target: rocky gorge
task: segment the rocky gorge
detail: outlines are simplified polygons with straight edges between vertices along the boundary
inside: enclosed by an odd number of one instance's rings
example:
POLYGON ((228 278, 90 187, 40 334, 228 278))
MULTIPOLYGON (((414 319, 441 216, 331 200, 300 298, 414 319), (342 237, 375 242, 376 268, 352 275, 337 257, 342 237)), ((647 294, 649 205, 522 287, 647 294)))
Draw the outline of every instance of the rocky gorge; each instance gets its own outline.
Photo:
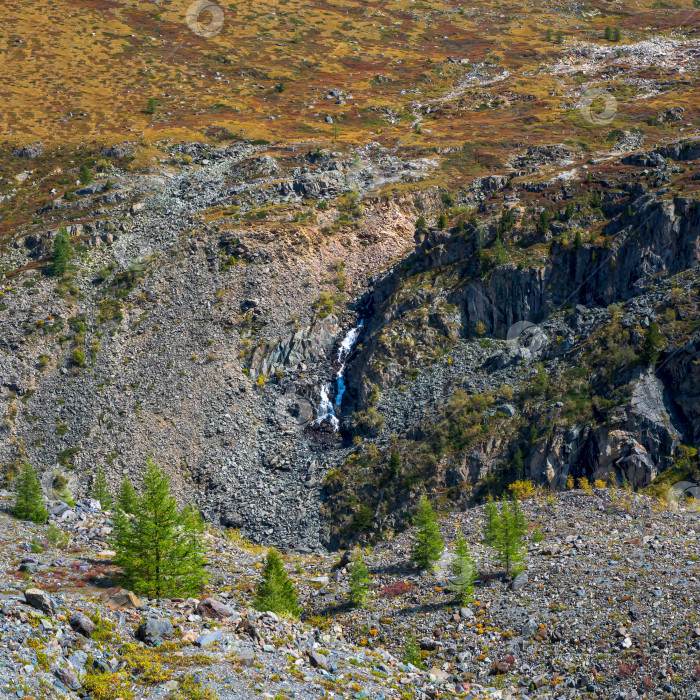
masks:
MULTIPOLYGON (((435 165, 427 159, 404 162, 378 149, 359 151, 356 157, 299 151, 262 156, 263 147, 244 144, 214 149, 198 144, 174 145, 157 173, 135 176, 120 170, 118 159, 73 201, 53 200, 48 214, 77 221, 67 228, 80 252, 69 279, 60 283, 42 274, 56 231, 16 238, 9 250, 2 312, 3 460, 9 465, 24 460, 43 465, 47 489, 62 479, 75 494, 87 493, 96 464, 103 465, 112 479, 137 476, 148 454, 167 465, 181 494, 191 493, 212 523, 239 528, 251 538, 311 552, 336 540, 338 513, 361 509, 363 497, 339 510, 323 508, 329 473, 374 450, 377 470, 389 445, 400 441, 406 460, 447 411, 455 391, 494 396, 480 416, 508 419, 495 433, 488 432, 421 472, 420 481, 469 492, 508 464, 523 432, 530 431, 522 475, 560 489, 569 476, 626 480, 641 488, 672 465, 675 448, 697 441, 698 387, 694 368, 700 216, 694 199, 670 192, 670 178, 690 179, 698 154, 693 141, 579 167, 573 181, 556 179, 561 152, 536 150, 522 155, 550 171, 549 179, 537 185, 520 171, 475 181, 464 191, 449 192, 431 186, 386 194, 388 184, 420 179, 435 165), (614 403, 574 417, 559 378, 570 374, 612 324, 628 339, 619 364, 598 378, 604 397, 619 396, 614 403), (662 316, 670 320, 658 369, 652 373, 634 365, 646 326, 662 316), (343 390, 332 421, 318 421, 321 393, 334 403, 339 366, 343 364, 343 390), (550 377, 548 390, 538 398, 527 393, 537 371, 550 377), (355 326, 357 331, 340 359, 340 343, 355 326), (74 350, 83 348, 87 359, 77 362, 74 350)), ((357 487, 376 507, 381 487, 375 482, 357 487)), ((406 514, 410 498, 394 502, 393 521, 406 514)))

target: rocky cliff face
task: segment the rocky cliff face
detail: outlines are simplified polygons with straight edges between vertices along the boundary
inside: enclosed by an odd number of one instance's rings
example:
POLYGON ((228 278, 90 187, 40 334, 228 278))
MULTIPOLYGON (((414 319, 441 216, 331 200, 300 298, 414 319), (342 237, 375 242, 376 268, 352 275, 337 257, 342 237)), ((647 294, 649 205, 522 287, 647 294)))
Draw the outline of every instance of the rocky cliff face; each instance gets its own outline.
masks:
POLYGON ((540 151, 521 156, 536 168, 476 180, 453 194, 415 183, 436 165, 430 159, 404 160, 367 149, 351 160, 340 154, 294 152, 274 157, 247 143, 217 150, 191 143, 171 150, 175 162, 187 155, 192 165, 162 174, 134 174, 112 169, 109 186, 98 182, 73 201, 56 199, 47 210, 57 224, 39 233, 19 232, 6 257, 10 268, 3 297, 0 365, 2 414, 0 454, 9 475, 21 459, 42 467, 47 489, 66 480, 74 493, 85 494, 97 465, 102 465, 115 485, 124 474, 136 480, 149 453, 171 471, 180 497, 197 502, 211 521, 242 529, 253 540, 310 550, 368 529, 398 525, 421 485, 442 489, 459 503, 520 475, 559 489, 572 477, 625 479, 642 488, 672 464, 677 445, 698 443, 697 300, 700 218, 695 199, 667 190, 669 180, 684 175, 675 163, 698 157, 690 143, 636 155, 570 179, 528 180, 543 165, 540 151), (69 274, 61 279, 45 275, 59 222, 67 220, 76 251, 69 274), (652 320, 661 323, 664 347, 655 372, 639 364, 645 332, 652 320), (362 328, 343 356, 343 391, 337 383, 339 342, 362 319, 362 328), (340 428, 318 420, 322 387, 328 391, 340 428), (401 453, 402 469, 386 484, 389 450, 401 453))

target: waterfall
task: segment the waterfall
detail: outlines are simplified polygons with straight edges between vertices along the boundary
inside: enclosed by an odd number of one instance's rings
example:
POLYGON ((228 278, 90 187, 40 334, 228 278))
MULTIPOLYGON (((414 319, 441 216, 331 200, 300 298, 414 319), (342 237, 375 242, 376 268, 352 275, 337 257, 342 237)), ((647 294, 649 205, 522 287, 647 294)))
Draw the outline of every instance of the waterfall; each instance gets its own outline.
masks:
POLYGON ((317 408, 317 418, 313 421, 312 425, 319 425, 326 419, 332 426, 334 431, 337 431, 339 427, 339 421, 335 414, 334 407, 329 395, 331 388, 331 383, 325 383, 320 390, 319 404, 317 408))
POLYGON ((335 379, 335 401, 331 400, 330 395, 332 388, 331 383, 323 384, 319 394, 319 403, 317 409, 317 418, 313 421, 312 425, 318 426, 325 420, 329 422, 336 432, 340 424, 335 414, 335 406, 340 406, 346 388, 344 378, 347 358, 357 342, 364 320, 360 320, 359 324, 348 332, 343 339, 339 347, 337 359, 339 366, 335 379))

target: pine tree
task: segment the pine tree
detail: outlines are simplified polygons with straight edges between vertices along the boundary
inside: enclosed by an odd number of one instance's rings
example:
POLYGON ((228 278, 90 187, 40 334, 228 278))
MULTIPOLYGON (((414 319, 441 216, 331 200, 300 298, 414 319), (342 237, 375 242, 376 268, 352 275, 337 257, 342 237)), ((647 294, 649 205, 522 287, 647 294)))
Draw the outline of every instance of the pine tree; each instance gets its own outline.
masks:
POLYGON ((389 465, 390 474, 393 476, 397 475, 400 469, 401 465, 401 458, 400 454, 397 449, 392 449, 390 454, 389 465))
POLYGON ((83 164, 80 169, 79 180, 82 185, 87 185, 92 183, 94 179, 92 174, 87 164, 83 164))
POLYGON ((352 606, 359 606, 363 605, 368 593, 370 580, 367 568, 365 564, 362 552, 359 549, 355 554, 349 568, 350 577, 349 584, 349 601, 352 606))
POLYGON ((149 459, 143 481, 143 495, 136 501, 133 519, 129 519, 122 510, 118 510, 114 519, 116 536, 115 547, 117 554, 114 561, 123 568, 125 583, 133 590, 154 597, 196 594, 200 589, 205 579, 203 546, 201 542, 201 529, 190 508, 179 513, 175 500, 170 493, 170 479, 149 459))
POLYGON ((495 264, 500 265, 504 263, 505 259, 505 251, 501 240, 500 235, 497 235, 495 243, 495 249, 494 260, 495 264))
POLYGON ((207 581, 206 565, 207 561, 203 537, 205 524, 200 511, 192 505, 187 505, 182 512, 182 536, 179 543, 179 551, 177 555, 182 563, 182 570, 180 574, 184 590, 199 591, 207 581))
POLYGON ((59 277, 64 275, 67 269, 67 264, 72 255, 72 247, 70 237, 65 227, 60 227, 58 232, 54 241, 54 246, 52 256, 52 275, 59 277))
POLYGON ((606 25, 605 30, 605 39, 609 41, 612 41, 613 37, 613 31, 611 27, 606 25))
POLYGON ((35 470, 26 462, 22 468, 16 480, 15 497, 15 503, 12 509, 12 514, 16 517, 22 520, 34 522, 40 524, 45 523, 48 517, 48 512, 44 506, 42 490, 35 470))
POLYGON ((416 221, 415 226, 416 231, 420 233, 427 233, 427 223, 425 218, 421 214, 416 221))
POLYGON ((493 546, 495 539, 496 522, 498 517, 498 511, 492 496, 489 495, 485 505, 484 514, 484 523, 482 533, 483 543, 488 546, 493 546))
POLYGON ((434 562, 438 561, 445 545, 440 534, 436 515, 426 495, 423 494, 416 514, 415 523, 417 527, 416 538, 412 553, 412 560, 419 568, 424 569, 431 567, 434 562))
POLYGON ((621 40, 621 31, 619 27, 615 27, 613 35, 613 41, 618 42, 621 40))
POLYGON ((256 610, 263 612, 269 611, 277 613, 286 613, 298 617, 300 610, 300 605, 293 585, 286 572, 282 561, 278 553, 273 547, 268 550, 266 561, 253 605, 256 610))
POLYGON ((110 510, 113 502, 113 500, 108 488, 106 479, 103 468, 100 466, 97 470, 93 483, 91 497, 99 501, 103 510, 110 510))
POLYGON ((507 575, 521 570, 521 563, 524 557, 524 537, 527 530, 525 518, 520 506, 516 500, 503 500, 499 511, 492 498, 488 500, 485 512, 484 535, 484 543, 496 550, 496 559, 505 569, 507 575))
POLYGON ((513 462, 513 469, 515 474, 518 479, 522 478, 523 474, 524 464, 524 457, 521 448, 517 446, 514 453, 513 462))
POLYGON ((474 582, 477 577, 477 572, 475 564, 468 550, 467 543, 460 528, 458 532, 455 544, 455 553, 452 565, 453 577, 450 581, 450 586, 455 593, 458 604, 463 605, 467 603, 471 598, 474 592, 474 582))
POLYGON ((439 229, 444 229, 447 223, 447 218, 445 214, 444 213, 440 213, 440 214, 437 221, 437 225, 439 229))
POLYGON ((136 509, 137 495, 135 490, 130 480, 125 476, 124 476, 120 485, 120 489, 116 501, 117 508, 127 514, 134 514, 136 509))
POLYGON ((652 320, 645 334, 641 355, 641 361, 648 367, 654 367, 658 361, 659 355, 659 350, 661 346, 661 335, 659 331, 659 327, 657 322, 652 320))

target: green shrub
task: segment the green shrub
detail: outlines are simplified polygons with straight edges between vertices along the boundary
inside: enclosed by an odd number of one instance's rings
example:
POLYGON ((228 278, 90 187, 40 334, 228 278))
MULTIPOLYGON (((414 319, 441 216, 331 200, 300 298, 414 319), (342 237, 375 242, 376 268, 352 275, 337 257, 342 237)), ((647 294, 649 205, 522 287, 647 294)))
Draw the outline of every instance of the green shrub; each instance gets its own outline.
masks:
POLYGON ((72 361, 76 366, 81 367, 85 366, 86 359, 85 352, 80 348, 75 348, 72 353, 72 361))
POLYGON ((350 580, 349 581, 349 601, 352 606, 362 606, 368 594, 370 581, 368 572, 361 550, 357 550, 349 567, 350 580))

